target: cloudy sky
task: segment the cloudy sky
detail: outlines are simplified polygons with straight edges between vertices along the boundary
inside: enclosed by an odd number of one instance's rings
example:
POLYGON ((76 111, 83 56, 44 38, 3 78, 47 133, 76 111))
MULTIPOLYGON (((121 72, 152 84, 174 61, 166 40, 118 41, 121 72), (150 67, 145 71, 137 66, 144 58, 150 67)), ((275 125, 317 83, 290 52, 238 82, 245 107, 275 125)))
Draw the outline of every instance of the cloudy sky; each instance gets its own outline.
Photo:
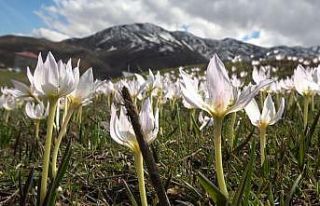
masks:
POLYGON ((307 46, 320 45, 320 17, 318 13, 320 9, 320 1, 316 0, 267 0, 263 1, 257 0, 154 0, 29 0, 0 0, 0 19, 0 35, 9 34, 26 35, 46 38, 56 41, 72 37, 81 37, 86 36, 111 26, 122 24, 128 24, 137 22, 142 23, 146 22, 153 23, 169 30, 180 30, 187 31, 202 37, 217 39, 229 37, 263 46, 286 45, 298 45, 307 46))

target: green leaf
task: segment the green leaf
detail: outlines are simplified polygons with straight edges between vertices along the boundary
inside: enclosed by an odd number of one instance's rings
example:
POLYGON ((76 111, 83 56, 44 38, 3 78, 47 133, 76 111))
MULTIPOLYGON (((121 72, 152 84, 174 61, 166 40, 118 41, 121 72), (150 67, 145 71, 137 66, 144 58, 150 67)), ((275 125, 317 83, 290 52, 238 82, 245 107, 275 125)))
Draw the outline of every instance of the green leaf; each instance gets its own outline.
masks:
MULTIPOLYGON (((28 177, 24 186, 25 187, 20 186, 20 206, 22 206, 26 205, 26 203, 29 191, 31 189, 34 177, 34 169, 33 166, 29 173, 28 177)), ((19 181, 20 183, 22 182, 20 181, 19 181)))
POLYGON ((228 205, 227 199, 224 195, 219 189, 218 187, 217 187, 208 179, 200 172, 198 174, 198 178, 200 183, 205 190, 213 201, 219 206, 223 206, 228 205))
POLYGON ((44 206, 53 206, 55 205, 56 193, 56 189, 58 188, 61 181, 67 169, 71 155, 71 149, 72 151, 71 144, 71 140, 69 140, 67 147, 62 158, 61 165, 60 163, 59 168, 56 177, 51 183, 48 190, 45 200, 44 206))
POLYGON ((232 204, 237 206, 240 205, 242 198, 243 200, 243 195, 249 195, 250 191, 251 178, 254 167, 255 157, 255 151, 256 145, 255 141, 253 141, 251 150, 250 155, 250 160, 246 167, 245 171, 243 175, 243 178, 239 187, 233 199, 232 204))
POLYGON ((197 133, 198 135, 201 131, 200 128, 195 119, 194 114, 191 115, 192 121, 192 122, 197 133))
POLYGON ((291 202, 293 195, 297 188, 302 178, 304 173, 304 168, 302 172, 299 176, 298 176, 293 185, 290 191, 290 192, 287 197, 285 203, 285 205, 290 206, 291 204, 291 202))
POLYGON ((123 181, 125 188, 127 192, 127 194, 130 200, 132 206, 138 206, 138 203, 137 203, 135 198, 128 185, 124 179, 121 181, 123 181))

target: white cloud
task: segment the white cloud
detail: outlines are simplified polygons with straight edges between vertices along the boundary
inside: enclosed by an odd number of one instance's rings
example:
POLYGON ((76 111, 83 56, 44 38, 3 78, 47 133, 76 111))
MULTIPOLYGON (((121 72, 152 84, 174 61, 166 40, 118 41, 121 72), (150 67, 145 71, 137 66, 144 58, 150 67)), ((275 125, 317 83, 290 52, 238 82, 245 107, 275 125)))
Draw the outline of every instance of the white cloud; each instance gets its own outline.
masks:
POLYGON ((32 31, 32 35, 39 38, 44 38, 53 41, 59 41, 64 40, 70 38, 70 36, 63 34, 59 32, 55 31, 45 28, 37 28, 39 29, 35 29, 32 31))
POLYGON ((46 23, 47 28, 46 32, 51 31, 72 37, 83 37, 112 26, 121 24, 140 23, 148 22, 156 24, 170 30, 182 30, 182 25, 189 25, 188 31, 196 35, 208 38, 221 39, 227 37, 240 39, 246 34, 255 30, 261 31, 261 37, 250 40, 249 42, 265 46, 271 46, 279 44, 296 45, 307 45, 318 44, 318 35, 320 31, 320 15, 316 14, 320 8, 320 4, 316 1, 286 0, 280 1, 276 0, 260 1, 236 0, 226 0, 222 1, 202 0, 197 1, 189 0, 182 1, 178 0, 118 0, 114 1, 106 0, 54 0, 54 3, 50 5, 43 5, 41 9, 35 13, 46 23))

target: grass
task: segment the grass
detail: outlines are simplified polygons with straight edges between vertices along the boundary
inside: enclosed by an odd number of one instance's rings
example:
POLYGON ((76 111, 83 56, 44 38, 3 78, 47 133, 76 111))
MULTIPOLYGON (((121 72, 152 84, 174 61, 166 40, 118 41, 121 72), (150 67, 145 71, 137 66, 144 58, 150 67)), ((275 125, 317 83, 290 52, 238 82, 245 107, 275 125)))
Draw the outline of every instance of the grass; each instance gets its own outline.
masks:
MULTIPOLYGON (((138 201, 138 184, 134 168, 133 156, 129 150, 111 140, 108 129, 108 125, 110 112, 107 106, 107 99, 99 96, 91 105, 84 107, 83 116, 83 121, 80 128, 73 119, 66 137, 63 141, 63 152, 67 142, 71 138, 73 150, 69 167, 61 185, 62 191, 58 196, 58 202, 64 205, 131 205, 123 181, 124 179, 138 201)), ((249 205, 284 205, 289 196, 291 189, 293 193, 291 205, 320 205, 320 143, 319 136, 320 129, 317 125, 311 139, 310 146, 306 152, 304 165, 299 164, 299 139, 303 133, 303 124, 301 114, 295 105, 285 110, 284 118, 274 126, 267 127, 267 149, 266 164, 262 168, 257 157, 254 164, 251 189, 249 193, 249 205), (301 181, 295 182, 300 177, 301 181)), ((208 205, 212 203, 196 178, 199 171, 217 185, 214 172, 213 141, 213 127, 208 127, 201 131, 197 130, 192 119, 192 114, 196 120, 199 112, 193 112, 184 108, 179 102, 175 108, 171 108, 168 104, 164 105, 160 118, 160 124, 161 128, 157 139, 152 145, 153 153, 160 170, 161 177, 165 184, 172 205, 208 205)), ((17 192, 20 183, 24 184, 31 168, 35 168, 35 181, 28 199, 30 203, 35 197, 35 190, 41 169, 40 165, 41 161, 33 134, 33 123, 24 116, 20 109, 13 112, 10 116, 9 123, 0 122, 0 203, 5 200, 8 205, 18 204, 19 196, 17 192)), ((239 186, 246 166, 249 161, 249 149, 254 139, 258 142, 258 131, 251 124, 244 112, 238 112, 237 121, 241 123, 236 129, 236 148, 232 151, 228 151, 228 145, 225 141, 227 132, 224 126, 222 136, 224 140, 223 145, 224 170, 229 191, 232 196, 239 186)), ((149 204, 154 205, 156 201, 155 193, 146 174, 147 192, 149 204)), ((310 113, 309 129, 320 107, 319 98, 316 98, 316 111, 310 113)), ((41 122, 40 138, 45 136, 45 122, 41 122)), ((290 67, 284 66, 280 68, 280 74, 289 72, 290 67)), ((302 105, 302 98, 297 96, 298 102, 302 105)), ((243 70, 249 65, 244 65, 238 69, 243 70)), ((255 153, 259 158, 259 152, 257 148, 255 153)), ((4 82, 13 77, 9 75, 4 82)))
POLYGON ((4 70, 0 70, 0 86, 12 86, 11 79, 13 79, 24 82, 27 82, 27 78, 25 73, 21 72, 18 72, 20 73, 4 70))

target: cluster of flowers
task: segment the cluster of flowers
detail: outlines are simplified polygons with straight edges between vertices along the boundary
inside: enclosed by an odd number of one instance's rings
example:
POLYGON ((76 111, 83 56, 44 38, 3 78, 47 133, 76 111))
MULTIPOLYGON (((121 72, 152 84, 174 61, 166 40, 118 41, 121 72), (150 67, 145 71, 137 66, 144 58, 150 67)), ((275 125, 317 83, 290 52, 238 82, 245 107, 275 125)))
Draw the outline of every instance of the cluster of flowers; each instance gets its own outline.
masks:
MULTIPOLYGON (((73 113, 81 110, 82 106, 88 105, 96 95, 103 95, 108 97, 111 109, 110 128, 110 136, 118 143, 129 147, 133 152, 135 158, 142 204, 147 205, 144 183, 143 160, 139 146, 132 126, 124 108, 121 93, 122 87, 127 87, 136 105, 140 107, 140 121, 145 140, 150 144, 157 136, 159 129, 159 109, 164 104, 169 103, 172 107, 180 100, 186 108, 205 111, 199 113, 200 129, 210 125, 214 125, 215 166, 219 188, 226 197, 228 197, 228 191, 225 183, 222 162, 221 141, 221 130, 225 116, 242 110, 246 112, 253 125, 259 128, 260 134, 260 143, 261 165, 265 159, 264 151, 266 144, 265 135, 267 126, 275 124, 281 118, 284 111, 285 103, 283 96, 289 94, 289 104, 292 104, 295 90, 306 98, 304 120, 306 127, 308 106, 312 101, 313 97, 320 92, 320 67, 306 69, 299 65, 292 76, 280 80, 270 75, 270 71, 276 69, 269 67, 254 67, 252 74, 253 82, 244 86, 244 81, 233 74, 230 78, 224 65, 217 55, 214 55, 209 64, 207 70, 202 72, 199 68, 193 68, 188 74, 183 68, 179 68, 179 75, 174 75, 173 71, 161 75, 159 71, 154 75, 150 69, 146 78, 139 74, 135 74, 131 77, 122 79, 117 82, 94 80, 91 67, 80 76, 79 69, 79 61, 76 67, 72 66, 71 59, 65 64, 61 60, 57 62, 50 52, 44 63, 40 54, 33 74, 27 68, 27 74, 29 81, 29 85, 13 80, 14 88, 1 88, 0 107, 4 108, 8 115, 11 110, 22 107, 25 102, 25 114, 36 122, 37 129, 41 119, 47 119, 47 134, 45 140, 43 159, 41 190, 41 201, 43 202, 46 194, 50 159, 52 159, 52 173, 54 178, 57 172, 56 163, 61 140, 66 133, 67 126, 73 113), (55 126, 59 134, 55 141, 52 141, 52 131, 55 126), (52 158, 50 158, 50 150, 52 142, 55 143, 52 158), (272 98, 272 94, 276 94, 278 111, 272 98), (260 108, 255 98, 256 94, 260 94, 260 108), (62 117, 59 112, 63 111, 62 117)), ((245 77, 248 73, 242 73, 241 77, 245 77)), ((231 71, 237 71, 234 66, 231 71)))

